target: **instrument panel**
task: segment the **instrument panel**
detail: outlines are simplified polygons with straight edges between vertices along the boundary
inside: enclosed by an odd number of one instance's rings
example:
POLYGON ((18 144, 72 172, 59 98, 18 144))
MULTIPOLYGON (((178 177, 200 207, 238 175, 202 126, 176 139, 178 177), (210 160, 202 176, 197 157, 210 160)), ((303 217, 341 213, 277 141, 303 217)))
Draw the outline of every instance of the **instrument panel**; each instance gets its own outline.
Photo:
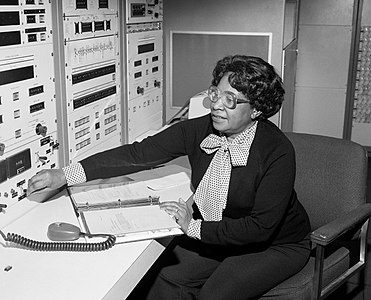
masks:
POLYGON ((6 0, 1 2, 0 11, 0 203, 8 205, 6 211, 10 211, 17 204, 26 197, 27 180, 41 169, 58 167, 59 159, 58 151, 60 144, 58 139, 57 128, 54 62, 51 21, 51 4, 47 1, 33 1, 29 0, 19 1, 6 0))
POLYGON ((160 129, 163 124, 163 43, 162 14, 162 1, 143 1, 127 0, 127 22, 126 26, 127 44, 127 90, 128 112, 128 142, 132 142, 146 135, 149 131, 160 129))
POLYGON ((63 23, 65 63, 64 71, 65 77, 63 81, 65 84, 67 121, 68 127, 67 131, 69 152, 69 163, 74 163, 94 153, 118 146, 122 144, 121 127, 121 100, 120 95, 121 91, 120 60, 120 53, 118 29, 118 5, 117 1, 67 1, 63 3, 63 23))

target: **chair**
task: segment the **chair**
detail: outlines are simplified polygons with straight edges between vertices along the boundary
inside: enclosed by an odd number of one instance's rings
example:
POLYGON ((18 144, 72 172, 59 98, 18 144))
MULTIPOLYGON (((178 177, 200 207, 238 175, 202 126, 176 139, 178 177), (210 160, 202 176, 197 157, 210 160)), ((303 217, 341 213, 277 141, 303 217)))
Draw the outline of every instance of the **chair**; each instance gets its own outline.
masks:
POLYGON ((310 134, 294 133, 285 133, 291 141, 296 151, 296 178, 295 187, 299 200, 307 211, 311 222, 312 230, 310 236, 313 246, 313 254, 304 268, 298 273, 280 284, 261 297, 261 299, 289 300, 314 299, 323 299, 333 292, 356 272, 365 267, 367 230, 368 220, 371 214, 371 203, 366 203, 367 153, 363 147, 353 142, 341 139, 310 134), (350 236, 352 241, 344 242, 350 236), (357 247, 353 244, 357 242, 357 247))

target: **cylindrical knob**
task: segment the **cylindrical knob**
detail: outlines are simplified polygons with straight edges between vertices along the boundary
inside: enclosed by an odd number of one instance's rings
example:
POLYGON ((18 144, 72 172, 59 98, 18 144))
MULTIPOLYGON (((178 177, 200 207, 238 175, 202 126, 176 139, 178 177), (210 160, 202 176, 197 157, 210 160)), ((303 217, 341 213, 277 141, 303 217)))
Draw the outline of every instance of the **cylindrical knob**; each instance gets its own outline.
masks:
POLYGON ((42 125, 39 123, 38 123, 35 130, 37 135, 43 135, 41 136, 45 137, 47 132, 47 127, 42 125))

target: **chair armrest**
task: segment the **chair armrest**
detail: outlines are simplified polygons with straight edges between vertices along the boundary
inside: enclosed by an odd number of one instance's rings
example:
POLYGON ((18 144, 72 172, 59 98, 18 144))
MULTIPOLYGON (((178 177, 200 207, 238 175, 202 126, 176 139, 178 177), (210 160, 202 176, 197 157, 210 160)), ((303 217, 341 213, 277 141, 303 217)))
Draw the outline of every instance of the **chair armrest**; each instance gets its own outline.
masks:
POLYGON ((343 234, 351 229, 355 228, 359 224, 364 223, 371 215, 371 203, 367 203, 351 211, 347 214, 338 218, 323 226, 313 231, 310 235, 312 242, 325 246, 329 244, 335 240, 343 234))

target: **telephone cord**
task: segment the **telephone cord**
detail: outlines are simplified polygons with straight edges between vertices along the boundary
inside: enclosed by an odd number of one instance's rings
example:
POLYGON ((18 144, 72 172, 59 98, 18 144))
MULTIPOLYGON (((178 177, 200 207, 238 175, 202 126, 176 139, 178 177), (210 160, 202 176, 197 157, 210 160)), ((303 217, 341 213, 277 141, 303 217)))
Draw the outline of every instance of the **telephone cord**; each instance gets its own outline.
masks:
POLYGON ((24 247, 28 248, 32 250, 41 251, 79 251, 84 252, 97 251, 101 251, 106 250, 110 248, 114 245, 116 241, 116 237, 114 235, 104 234, 89 235, 89 237, 98 236, 108 236, 107 240, 103 242, 95 243, 85 243, 63 242, 42 242, 29 239, 17 234, 12 233, 8 233, 7 236, 0 230, 0 233, 5 241, 17 244, 24 247))

